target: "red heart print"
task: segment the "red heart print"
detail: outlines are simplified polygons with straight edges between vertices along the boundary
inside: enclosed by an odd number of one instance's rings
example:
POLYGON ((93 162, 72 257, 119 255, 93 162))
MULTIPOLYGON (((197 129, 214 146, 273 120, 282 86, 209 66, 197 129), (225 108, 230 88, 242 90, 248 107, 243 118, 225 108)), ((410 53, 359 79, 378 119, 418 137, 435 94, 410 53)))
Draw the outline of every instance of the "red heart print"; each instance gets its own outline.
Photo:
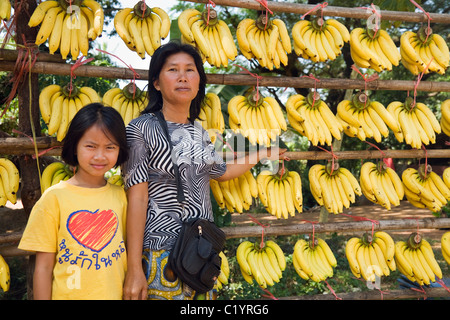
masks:
POLYGON ((101 211, 97 210, 93 212, 86 210, 82 210, 74 212, 70 215, 67 221, 67 229, 74 239, 83 246, 92 250, 92 251, 99 252, 105 248, 113 238, 118 228, 118 219, 115 213, 111 209, 101 211))

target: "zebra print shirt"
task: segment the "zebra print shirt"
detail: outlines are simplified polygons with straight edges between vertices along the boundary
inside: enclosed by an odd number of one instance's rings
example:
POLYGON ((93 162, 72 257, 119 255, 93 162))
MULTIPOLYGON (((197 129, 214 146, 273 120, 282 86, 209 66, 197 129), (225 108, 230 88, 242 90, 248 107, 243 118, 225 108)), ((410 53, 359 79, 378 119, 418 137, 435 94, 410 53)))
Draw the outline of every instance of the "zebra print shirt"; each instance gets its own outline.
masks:
POLYGON ((148 192, 149 196, 143 247, 152 250, 171 249, 175 242, 183 221, 193 217, 198 217, 213 220, 213 216, 210 195, 209 180, 222 176, 226 169, 226 164, 216 152, 207 133, 197 121, 193 124, 181 124, 167 121, 169 134, 172 140, 173 152, 177 160, 181 177, 185 199, 182 205, 177 202, 177 190, 169 144, 159 123, 157 117, 152 114, 145 114, 129 122, 127 129, 127 138, 130 149, 130 156, 124 168, 125 189, 139 183, 148 182, 148 192))

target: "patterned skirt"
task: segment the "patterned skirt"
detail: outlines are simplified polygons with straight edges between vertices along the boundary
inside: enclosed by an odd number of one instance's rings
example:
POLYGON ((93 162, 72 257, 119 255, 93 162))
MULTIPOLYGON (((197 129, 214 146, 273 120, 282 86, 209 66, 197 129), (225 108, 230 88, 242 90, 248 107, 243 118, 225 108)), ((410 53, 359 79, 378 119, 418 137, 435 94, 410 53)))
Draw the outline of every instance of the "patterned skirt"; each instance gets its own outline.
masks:
MULTIPOLYGON (((192 289, 183 283, 177 278, 175 280, 167 279, 164 270, 168 261, 169 251, 165 250, 151 251, 148 249, 144 249, 142 260, 144 270, 147 280, 148 285, 147 298, 149 300, 191 300, 199 298, 192 289)), ((212 300, 214 295, 213 289, 204 295, 202 299, 212 300)))

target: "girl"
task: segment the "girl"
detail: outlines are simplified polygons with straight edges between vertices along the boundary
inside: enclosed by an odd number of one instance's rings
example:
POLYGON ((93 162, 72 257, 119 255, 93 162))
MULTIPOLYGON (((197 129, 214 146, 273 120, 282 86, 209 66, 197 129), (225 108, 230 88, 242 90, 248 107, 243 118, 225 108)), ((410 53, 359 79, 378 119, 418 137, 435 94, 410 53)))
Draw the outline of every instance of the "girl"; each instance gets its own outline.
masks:
POLYGON ((120 165, 127 159, 128 153, 124 123, 119 113, 115 109, 95 102, 84 107, 77 112, 70 125, 62 148, 62 160, 77 169, 74 176, 47 189, 42 195, 33 208, 19 246, 20 249, 36 252, 36 262, 33 281, 34 299, 121 299, 123 285, 127 264, 125 245, 125 226, 127 200, 123 187, 107 183, 103 175, 112 168, 120 165))
MULTIPOLYGON (((165 266, 170 251, 177 238, 182 222, 190 218, 203 218, 213 221, 209 184, 210 179, 227 180, 238 176, 249 170, 261 160, 262 153, 255 152, 234 163, 226 163, 216 153, 207 135, 199 123, 195 121, 199 115, 202 101, 205 95, 206 77, 201 57, 195 48, 190 45, 183 45, 176 42, 171 42, 162 46, 156 50, 150 62, 148 87, 150 103, 141 116, 131 121, 127 128, 127 133, 130 150, 130 158, 124 167, 128 201, 128 269, 124 289, 124 299, 192 299, 195 294, 186 286, 178 281, 165 266), (177 187, 172 162, 174 157, 179 168, 184 199, 181 203, 177 197, 177 187), (158 119, 162 114, 174 147, 171 155, 168 142, 158 119)), ((283 158, 284 149, 272 148, 271 160, 283 158)), ((271 154, 264 149, 264 155, 271 154)))

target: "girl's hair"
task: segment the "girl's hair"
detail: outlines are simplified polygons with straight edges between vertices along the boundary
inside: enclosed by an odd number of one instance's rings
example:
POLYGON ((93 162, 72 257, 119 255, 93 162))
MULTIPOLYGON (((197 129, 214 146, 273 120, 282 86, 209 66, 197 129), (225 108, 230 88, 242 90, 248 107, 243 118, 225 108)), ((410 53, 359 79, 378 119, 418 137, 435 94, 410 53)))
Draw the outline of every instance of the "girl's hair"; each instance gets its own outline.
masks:
POLYGON ((68 164, 74 166, 78 166, 78 161, 76 153, 77 146, 81 138, 88 129, 95 125, 99 126, 110 139, 118 144, 119 148, 119 153, 115 166, 119 166, 127 160, 128 156, 128 149, 125 126, 122 117, 118 111, 111 107, 107 107, 100 103, 92 103, 83 107, 76 113, 71 122, 63 142, 63 146, 61 155, 63 160, 68 164))
POLYGON ((158 79, 162 68, 167 59, 172 55, 181 52, 189 54, 193 58, 200 77, 200 82, 197 96, 191 101, 189 120, 193 121, 197 119, 199 115, 201 107, 201 104, 205 96, 206 84, 206 74, 203 65, 203 61, 197 49, 191 45, 187 44, 182 44, 177 41, 172 41, 159 47, 154 53, 150 62, 148 85, 148 92, 149 104, 142 113, 154 113, 162 109, 163 101, 162 94, 154 86, 154 81, 158 79))

